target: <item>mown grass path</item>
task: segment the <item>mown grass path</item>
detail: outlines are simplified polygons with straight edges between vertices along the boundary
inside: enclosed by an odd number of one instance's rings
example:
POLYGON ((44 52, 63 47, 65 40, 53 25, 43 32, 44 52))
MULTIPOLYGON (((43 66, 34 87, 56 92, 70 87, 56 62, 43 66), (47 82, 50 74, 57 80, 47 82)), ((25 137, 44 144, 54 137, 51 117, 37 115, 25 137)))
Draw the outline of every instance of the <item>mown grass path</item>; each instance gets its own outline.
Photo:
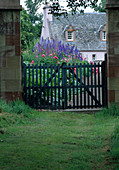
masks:
POLYGON ((81 170, 100 169, 104 170, 109 169, 115 169, 116 166, 111 159, 110 152, 109 139, 114 127, 115 123, 115 118, 110 116, 108 117, 101 116, 100 114, 92 115, 87 114, 67 113, 44 112, 40 112, 29 116, 24 117, 20 116, 16 116, 13 114, 1 114, 0 117, 1 124, 0 143, 0 170, 61 170, 81 170))

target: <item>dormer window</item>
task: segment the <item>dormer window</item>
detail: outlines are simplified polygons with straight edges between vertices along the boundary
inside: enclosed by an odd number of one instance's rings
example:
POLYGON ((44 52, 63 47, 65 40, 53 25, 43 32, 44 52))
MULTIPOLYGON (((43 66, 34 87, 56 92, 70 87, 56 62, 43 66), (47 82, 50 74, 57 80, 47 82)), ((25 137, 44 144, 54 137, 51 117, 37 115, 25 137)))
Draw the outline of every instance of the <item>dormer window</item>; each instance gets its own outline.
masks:
POLYGON ((102 40, 105 41, 106 41, 106 31, 102 31, 102 40))
POLYGON ((70 40, 73 41, 73 31, 67 31, 67 40, 70 41, 70 40))
POLYGON ((106 23, 105 25, 101 27, 100 31, 100 35, 101 41, 106 41, 106 23))
POLYGON ((70 42, 71 40, 71 42, 75 40, 75 30, 71 27, 73 26, 69 26, 66 31, 66 33, 65 31, 66 41, 70 42))

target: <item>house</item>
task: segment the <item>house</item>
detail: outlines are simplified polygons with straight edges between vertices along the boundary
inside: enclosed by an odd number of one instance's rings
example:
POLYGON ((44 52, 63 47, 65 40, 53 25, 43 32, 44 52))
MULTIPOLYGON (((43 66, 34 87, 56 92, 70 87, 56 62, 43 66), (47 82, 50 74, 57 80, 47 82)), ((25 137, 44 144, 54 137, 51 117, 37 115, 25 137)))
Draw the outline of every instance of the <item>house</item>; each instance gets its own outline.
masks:
POLYGON ((86 13, 82 14, 70 15, 66 18, 62 16, 58 17, 60 18, 58 19, 50 14, 48 14, 49 12, 49 7, 45 5, 44 9, 43 20, 43 24, 41 36, 45 39, 47 38, 51 40, 51 39, 56 38, 63 43, 68 43, 72 45, 75 45, 85 59, 86 57, 88 61, 104 60, 105 59, 106 47, 106 13, 86 13))

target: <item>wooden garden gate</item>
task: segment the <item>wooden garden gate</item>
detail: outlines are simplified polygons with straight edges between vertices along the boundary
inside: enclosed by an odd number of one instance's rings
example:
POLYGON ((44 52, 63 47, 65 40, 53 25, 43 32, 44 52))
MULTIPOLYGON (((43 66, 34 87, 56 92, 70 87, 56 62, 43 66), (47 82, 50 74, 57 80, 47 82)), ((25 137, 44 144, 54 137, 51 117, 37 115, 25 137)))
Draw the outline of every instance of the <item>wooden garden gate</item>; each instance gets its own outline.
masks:
POLYGON ((57 64, 51 65, 29 65, 23 64, 23 98, 26 104, 27 104, 34 108, 41 109, 70 109, 95 108, 99 108, 107 105, 107 90, 106 77, 105 60, 104 62, 96 64, 80 64, 66 65, 68 64, 64 63, 61 65, 55 65, 57 64))

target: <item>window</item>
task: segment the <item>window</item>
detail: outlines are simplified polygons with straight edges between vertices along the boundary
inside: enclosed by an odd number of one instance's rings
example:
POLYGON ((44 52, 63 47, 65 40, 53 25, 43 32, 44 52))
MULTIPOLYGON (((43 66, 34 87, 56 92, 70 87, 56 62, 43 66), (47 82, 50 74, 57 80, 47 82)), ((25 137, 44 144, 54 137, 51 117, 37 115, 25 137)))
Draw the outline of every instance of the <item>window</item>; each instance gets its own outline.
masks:
POLYGON ((68 42, 72 41, 75 41, 75 31, 71 25, 69 26, 68 26, 65 33, 66 41, 70 41, 68 42))
POLYGON ((106 31, 102 31, 102 40, 105 41, 106 39, 106 31))
POLYGON ((73 31, 67 31, 67 40, 72 40, 73 42, 73 31))
POLYGON ((92 57, 92 61, 95 61, 96 57, 96 54, 93 54, 92 57))
POLYGON ((106 41, 106 37, 107 39, 106 34, 106 25, 105 23, 102 27, 102 24, 99 28, 100 36, 100 40, 102 41, 106 41))

